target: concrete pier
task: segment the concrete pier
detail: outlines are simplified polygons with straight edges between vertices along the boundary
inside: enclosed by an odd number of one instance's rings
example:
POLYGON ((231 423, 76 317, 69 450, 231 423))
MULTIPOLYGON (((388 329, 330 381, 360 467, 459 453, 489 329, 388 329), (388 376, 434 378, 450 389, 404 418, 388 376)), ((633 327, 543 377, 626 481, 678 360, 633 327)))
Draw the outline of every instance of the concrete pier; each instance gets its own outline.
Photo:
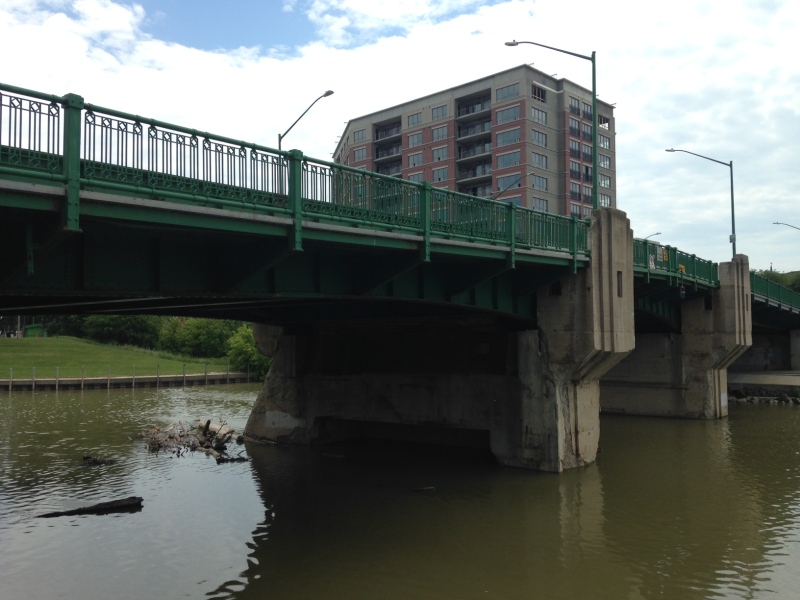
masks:
POLYGON ((727 368, 752 345, 752 325, 750 297, 749 261, 745 255, 737 255, 732 261, 719 264, 720 288, 706 296, 687 301, 681 305, 681 333, 637 332, 635 350, 602 380, 601 407, 604 412, 695 418, 720 418, 728 415, 727 388, 727 368))
POLYGON ((612 208, 597 211, 591 230, 592 266, 537 290, 537 331, 503 331, 488 317, 432 322, 391 322, 320 326, 288 331, 267 326, 256 327, 256 337, 262 350, 274 360, 244 432, 248 439, 284 443, 312 444, 360 436, 401 436, 419 441, 489 446, 501 464, 557 472, 594 462, 599 438, 599 378, 633 349, 632 233, 625 214, 612 208))

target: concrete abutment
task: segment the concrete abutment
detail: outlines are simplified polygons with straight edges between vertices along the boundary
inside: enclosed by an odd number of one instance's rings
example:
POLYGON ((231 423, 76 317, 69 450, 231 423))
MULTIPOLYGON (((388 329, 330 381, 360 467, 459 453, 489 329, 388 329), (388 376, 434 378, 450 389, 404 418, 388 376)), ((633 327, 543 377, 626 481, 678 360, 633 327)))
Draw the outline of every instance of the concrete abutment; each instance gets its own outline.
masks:
MULTIPOLYGON (((273 362, 244 431, 248 439, 281 443, 312 444, 399 431, 400 426, 413 426, 448 442, 470 444, 482 438, 474 432, 488 432, 488 445, 500 464, 557 472, 594 462, 599 440, 599 378, 633 349, 632 233, 625 214, 612 208, 596 211, 591 230, 592 265, 536 291, 538 329, 527 331, 499 331, 478 320, 460 323, 372 323, 368 326, 324 327, 291 332, 266 325, 256 326, 256 340, 273 362)), ((416 439, 432 440, 420 433, 416 439)))

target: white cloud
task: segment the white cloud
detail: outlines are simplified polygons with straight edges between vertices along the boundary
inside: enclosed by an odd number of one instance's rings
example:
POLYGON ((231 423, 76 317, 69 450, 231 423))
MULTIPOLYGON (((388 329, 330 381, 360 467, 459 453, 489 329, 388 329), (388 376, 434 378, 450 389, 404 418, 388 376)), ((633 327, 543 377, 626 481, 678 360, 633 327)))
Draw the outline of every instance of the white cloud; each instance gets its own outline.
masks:
POLYGON ((5 0, 0 8, 0 81, 52 93, 77 92, 93 103, 270 146, 277 146, 277 137, 327 88, 336 94, 317 103, 283 142, 317 158, 328 159, 348 119, 525 63, 589 87, 592 81, 589 62, 534 46, 504 47, 508 38, 527 39, 585 54, 597 51, 598 93, 603 100, 617 104, 617 178, 619 207, 627 212, 637 236, 662 231, 657 239, 716 262, 729 259, 730 205, 728 167, 683 154, 667 154, 664 148, 680 148, 734 164, 738 251, 749 255, 754 268, 800 269, 800 232, 771 224, 778 220, 800 226, 800 171, 796 170, 794 146, 800 137, 800 70, 796 63, 796 36, 800 23, 792 2, 733 0, 726 2, 675 0, 671 2, 519 0, 500 2, 412 0, 408 2, 356 0, 287 0, 278 8, 308 15, 310 26, 323 28, 317 39, 288 56, 283 48, 243 49, 227 52, 206 52, 150 38, 141 28, 148 16, 138 7, 106 0, 5 0))

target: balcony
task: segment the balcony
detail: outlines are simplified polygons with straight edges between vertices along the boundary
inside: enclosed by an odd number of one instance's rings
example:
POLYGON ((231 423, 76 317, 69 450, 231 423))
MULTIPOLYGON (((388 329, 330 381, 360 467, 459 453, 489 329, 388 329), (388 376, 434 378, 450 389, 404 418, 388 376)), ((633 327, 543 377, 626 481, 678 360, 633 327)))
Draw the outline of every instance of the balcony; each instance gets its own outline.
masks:
POLYGON ((576 179, 580 180, 581 178, 581 172, 578 170, 570 170, 570 177, 576 179))
POLYGON ((377 168, 377 172, 380 174, 390 176, 399 176, 402 171, 402 163, 398 161, 383 165, 382 165, 377 168))
POLYGON ((583 180, 586 181, 592 181, 592 174, 590 173, 583 173, 583 180))
POLYGON ((579 107, 578 106, 570 105, 570 113, 580 116, 581 112, 579 107))
POLYGON ((478 197, 485 198, 491 197, 492 193, 492 187, 490 183, 489 185, 477 186, 459 186, 458 191, 469 195, 478 197))
POLYGON ((588 203, 592 203, 593 201, 593 199, 592 194, 583 194, 583 198, 584 202, 588 203))
POLYGON ((593 116, 593 114, 591 110, 584 110, 582 115, 583 117, 584 118, 588 120, 592 120, 593 116))
POLYGON ((571 191, 570 194, 570 198, 573 200, 579 201, 580 199, 580 192, 576 191, 571 191))
POLYGON ((457 138, 460 139, 481 134, 486 133, 491 131, 491 121, 485 121, 485 122, 458 127, 458 131, 457 138))
POLYGON ((593 140, 592 139, 592 135, 591 132, 583 131, 582 135, 582 139, 589 141, 593 140))
POLYGON ((460 181, 469 179, 491 177, 492 171, 491 163, 484 163, 470 169, 460 170, 456 179, 460 181))
POLYGON ((485 155, 491 153, 492 149, 491 143, 487 143, 474 145, 464 148, 459 148, 458 157, 458 161, 485 155))
POLYGON ((580 158, 581 156, 580 150, 571 148, 569 152, 569 155, 572 157, 576 158, 580 158))
POLYGON ((580 137, 580 129, 576 127, 569 127, 569 134, 577 137, 580 137))
POLYGON ((491 106, 491 102, 489 97, 487 97, 482 99, 467 103, 458 106, 457 113, 457 118, 467 117, 472 115, 476 115, 483 112, 490 110, 491 106))
POLYGON ((376 148, 375 155, 375 159, 376 161, 398 155, 401 153, 402 149, 401 145, 397 143, 397 145, 389 147, 382 147, 376 148))
POLYGON ((399 123, 388 126, 376 128, 375 133, 375 140, 383 140, 397 136, 399 136, 401 132, 401 127, 399 123))
POLYGON ((589 162, 593 161, 592 160, 592 154, 590 153, 584 152, 582 155, 583 160, 589 162))

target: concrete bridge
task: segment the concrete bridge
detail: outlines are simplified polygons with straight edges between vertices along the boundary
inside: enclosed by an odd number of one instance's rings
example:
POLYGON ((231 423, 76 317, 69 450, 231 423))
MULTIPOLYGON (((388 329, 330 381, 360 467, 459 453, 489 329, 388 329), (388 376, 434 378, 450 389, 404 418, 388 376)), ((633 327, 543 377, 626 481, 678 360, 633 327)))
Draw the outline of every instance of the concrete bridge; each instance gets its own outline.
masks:
POLYGON ((754 327, 780 337, 797 328, 800 300, 781 288, 753 292, 762 282, 750 275, 745 255, 719 266, 672 248, 635 239, 624 212, 603 208, 583 222, 311 159, 296 150, 285 152, 95 106, 74 95, 56 96, 0 84, 0 311, 7 314, 146 313, 232 318, 255 322, 260 346, 274 361, 246 429, 252 439, 313 444, 352 436, 377 435, 489 447, 502 464, 557 471, 593 462, 598 447, 600 410, 710 418, 727 415, 726 368, 751 345, 754 327))

